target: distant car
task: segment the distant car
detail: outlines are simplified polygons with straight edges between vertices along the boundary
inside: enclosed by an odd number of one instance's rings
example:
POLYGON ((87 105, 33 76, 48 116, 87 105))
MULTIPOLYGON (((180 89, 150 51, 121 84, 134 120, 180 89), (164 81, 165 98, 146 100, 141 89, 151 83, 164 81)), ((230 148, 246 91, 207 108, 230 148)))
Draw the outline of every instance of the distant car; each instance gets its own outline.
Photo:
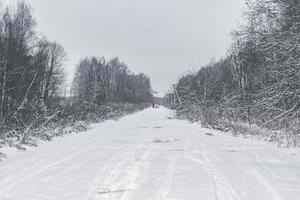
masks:
POLYGON ((159 104, 157 104, 153 103, 152 106, 152 108, 159 108, 159 104))

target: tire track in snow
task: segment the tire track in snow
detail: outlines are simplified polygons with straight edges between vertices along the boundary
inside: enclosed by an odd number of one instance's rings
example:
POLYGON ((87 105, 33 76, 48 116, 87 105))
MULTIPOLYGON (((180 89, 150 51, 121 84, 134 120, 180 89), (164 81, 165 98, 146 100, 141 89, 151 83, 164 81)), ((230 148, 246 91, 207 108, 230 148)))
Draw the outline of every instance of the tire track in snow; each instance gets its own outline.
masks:
POLYGON ((28 179, 33 177, 41 173, 54 167, 64 163, 77 156, 89 151, 95 144, 98 144, 95 142, 94 141, 93 145, 87 147, 83 149, 82 149, 76 153, 66 156, 59 160, 53 163, 46 165, 48 166, 42 167, 46 164, 41 164, 39 165, 37 164, 23 170, 17 175, 16 174, 14 178, 8 178, 2 182, 0 182, 1 190, 1 192, 5 192, 6 193, 11 191, 15 188, 14 187, 22 183, 28 179), (23 174, 29 174, 26 176, 22 176, 22 178, 20 178, 21 175, 25 175, 23 174), (14 184, 8 184, 8 182, 12 183, 14 184), (41 168, 37 168, 40 166, 41 166, 41 168), (35 172, 30 172, 33 171, 35 172))
POLYGON ((204 148, 200 148, 200 152, 203 157, 203 158, 207 164, 205 167, 208 172, 212 178, 213 182, 214 191, 215 195, 215 200, 239 200, 241 199, 239 195, 237 194, 233 188, 226 180, 216 169, 214 165, 210 162, 208 154, 205 150, 204 152, 204 148))
MULTIPOLYGON (((172 182, 178 161, 181 154, 175 153, 176 154, 166 155, 166 157, 170 159, 168 159, 168 167, 167 167, 165 175, 162 178, 163 181, 160 184, 160 186, 156 192, 156 195, 150 199, 158 200, 162 200, 167 199, 167 198, 170 193, 172 182)), ((182 133, 179 131, 175 129, 173 129, 169 131, 172 132, 177 136, 177 137, 182 138, 182 133)), ((182 147, 177 147, 177 145, 175 146, 179 149, 182 149, 182 147)), ((177 139, 173 140, 175 141, 179 139, 177 139)), ((181 140, 181 139, 178 140, 182 141, 181 140)))
POLYGON ((239 200, 240 198, 239 196, 231 186, 226 180, 216 169, 213 164, 209 161, 208 157, 207 152, 205 152, 203 147, 201 148, 200 146, 200 149, 192 153, 196 153, 200 156, 198 157, 195 156, 190 153, 185 153, 185 157, 191 161, 197 163, 203 167, 207 172, 211 178, 212 180, 212 188, 215 200, 239 200))
POLYGON ((120 160, 120 157, 124 157, 124 154, 129 154, 127 153, 131 150, 130 149, 129 147, 125 152, 121 150, 121 151, 109 159, 110 160, 105 161, 105 163, 98 171, 95 175, 95 177, 92 181, 89 187, 90 189, 90 190, 84 199, 84 200, 88 200, 95 199, 95 195, 99 193, 98 188, 96 188, 98 183, 100 182, 101 176, 101 175, 107 171, 116 167, 115 164, 116 163, 120 160))
POLYGON ((250 171, 259 182, 261 185, 270 196, 270 199, 275 200, 283 200, 280 196, 277 190, 273 188, 271 184, 260 174, 257 170, 249 169, 250 171))
POLYGON ((87 200, 100 199, 109 199, 109 200, 113 199, 124 200, 128 199, 128 196, 130 192, 136 189, 136 180, 139 174, 139 170, 149 154, 150 149, 146 148, 142 146, 144 145, 139 145, 134 148, 130 148, 124 153, 119 154, 109 161, 108 161, 106 166, 101 169, 98 173, 99 175, 104 174, 108 171, 106 177, 101 186, 97 186, 97 183, 100 182, 99 178, 96 177, 92 184, 93 189, 91 191, 85 199, 87 200))
POLYGON ((130 197, 132 193, 132 191, 137 190, 138 188, 137 180, 140 174, 140 170, 143 165, 146 165, 145 161, 147 160, 147 157, 149 157, 151 149, 150 151, 149 149, 143 153, 140 159, 136 164, 132 164, 132 166, 128 168, 126 173, 126 177, 121 180, 118 187, 125 187, 125 185, 129 185, 126 187, 129 187, 129 190, 128 190, 122 194, 120 198, 116 198, 119 200, 128 200, 132 199, 130 197))
POLYGON ((176 166, 177 160, 178 160, 178 156, 175 157, 171 157, 173 158, 169 161, 169 165, 168 168, 164 177, 164 181, 161 184, 161 185, 156 193, 155 198, 151 198, 157 200, 161 200, 166 199, 170 191, 172 181, 176 166))

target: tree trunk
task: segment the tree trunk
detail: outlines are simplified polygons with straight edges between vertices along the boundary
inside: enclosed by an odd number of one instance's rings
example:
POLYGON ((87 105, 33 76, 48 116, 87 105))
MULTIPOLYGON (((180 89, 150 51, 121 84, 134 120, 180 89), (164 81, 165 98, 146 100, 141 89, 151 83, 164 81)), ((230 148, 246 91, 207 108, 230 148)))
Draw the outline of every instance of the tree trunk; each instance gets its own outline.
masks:
POLYGON ((5 100, 6 90, 7 69, 7 62, 6 60, 2 61, 4 62, 4 72, 2 88, 1 101, 1 109, 0 116, 3 117, 4 115, 5 100))

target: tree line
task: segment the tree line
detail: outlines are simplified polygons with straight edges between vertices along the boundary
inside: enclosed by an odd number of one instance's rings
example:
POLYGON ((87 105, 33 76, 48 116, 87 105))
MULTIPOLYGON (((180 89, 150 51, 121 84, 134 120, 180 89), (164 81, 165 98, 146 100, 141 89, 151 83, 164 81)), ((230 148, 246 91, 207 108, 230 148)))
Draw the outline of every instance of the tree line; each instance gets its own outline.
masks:
POLYGON ((122 62, 117 58, 114 58, 108 61, 104 58, 90 57, 92 58, 86 58, 80 61, 80 62, 77 66, 72 89, 73 94, 80 100, 89 101, 98 104, 109 101, 129 102, 138 103, 147 102, 151 102, 153 97, 152 95, 152 91, 149 77, 144 74, 134 74, 130 72, 126 64, 122 62))
POLYGON ((64 78, 62 67, 66 58, 66 54, 64 48, 58 43, 47 40, 45 37, 41 38, 37 37, 35 29, 36 23, 32 15, 30 6, 24 2, 19 2, 14 10, 7 7, 1 15, 0 22, 0 86, 1 90, 0 107, 0 117, 2 122, 13 121, 23 124, 26 118, 18 116, 26 113, 29 115, 31 114, 27 108, 31 108, 32 104, 39 104, 48 102, 49 98, 59 95, 60 86, 63 82, 64 78))
POLYGON ((77 67, 76 75, 73 82, 72 95, 68 96, 62 95, 66 89, 64 82, 65 79, 63 67, 67 60, 67 55, 62 45, 54 41, 49 41, 45 36, 41 36, 36 30, 37 24, 32 14, 30 5, 24 1, 19 1, 15 7, 6 7, 0 10, 0 139, 17 136, 27 139, 24 135, 24 130, 31 130, 40 126, 45 126, 51 122, 63 124, 71 121, 82 120, 88 120, 92 114, 94 118, 105 118, 108 112, 112 110, 125 110, 129 112, 140 106, 127 106, 127 107, 108 105, 109 101, 121 104, 127 103, 134 104, 138 104, 152 101, 152 92, 149 78, 143 74, 135 74, 131 73, 126 65, 117 58, 107 61, 103 58, 98 58, 94 57, 81 60, 77 67))
POLYGON ((250 125, 254 125, 271 130, 281 130, 290 136, 300 136, 300 130, 300 28, 300 1, 296 0, 248 0, 245 14, 247 22, 232 33, 233 42, 229 49, 228 54, 225 58, 213 62, 203 67, 196 73, 191 73, 181 77, 174 87, 174 90, 166 95, 166 100, 180 113, 192 119, 200 120, 204 123, 220 128, 230 127, 232 124, 243 123, 250 125))

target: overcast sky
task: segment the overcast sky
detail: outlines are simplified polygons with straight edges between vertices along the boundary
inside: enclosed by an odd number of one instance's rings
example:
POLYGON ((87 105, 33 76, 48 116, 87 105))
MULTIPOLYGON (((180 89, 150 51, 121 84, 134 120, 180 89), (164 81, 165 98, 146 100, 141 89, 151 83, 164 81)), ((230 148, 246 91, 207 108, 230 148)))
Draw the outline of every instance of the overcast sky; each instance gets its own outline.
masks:
MULTIPOLYGON (((199 69, 201 65, 208 63, 213 58, 219 58, 225 55, 230 42, 230 31, 236 27, 241 18, 245 0, 28 0, 32 6, 34 15, 38 24, 38 30, 44 34, 48 39, 56 41, 63 45, 67 52, 69 61, 66 66, 67 80, 70 85, 76 64, 82 57, 95 55, 109 58, 117 56, 129 66, 130 70, 136 73, 142 72, 150 76, 153 88, 162 97, 170 86, 183 74, 189 71, 199 69)), ((15 0, 5 0, 11 3, 15 0)))

